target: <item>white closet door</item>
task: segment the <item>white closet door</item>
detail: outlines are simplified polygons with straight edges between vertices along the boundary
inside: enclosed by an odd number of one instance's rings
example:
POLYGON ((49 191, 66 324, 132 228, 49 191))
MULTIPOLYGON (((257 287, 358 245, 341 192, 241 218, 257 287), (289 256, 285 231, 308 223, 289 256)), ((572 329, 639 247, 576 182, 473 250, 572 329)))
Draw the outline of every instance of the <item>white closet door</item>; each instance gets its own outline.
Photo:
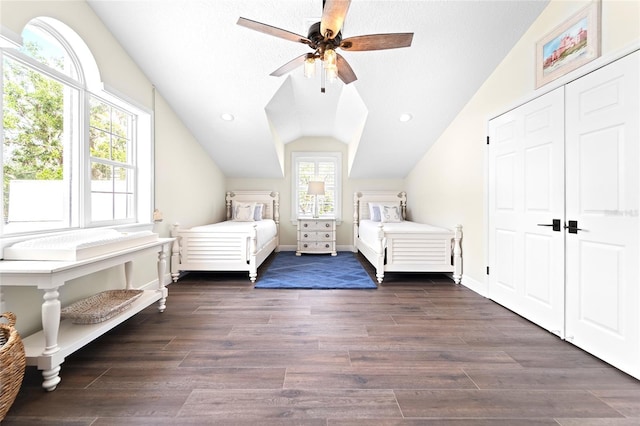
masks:
POLYGON ((639 225, 640 197, 640 113, 638 105, 640 76, 639 71, 640 53, 637 52, 568 84, 566 93, 567 113, 566 168, 567 220, 577 221, 578 231, 566 233, 567 254, 567 302, 566 335, 567 340, 636 377, 640 377, 640 229, 639 225))
POLYGON ((526 104, 490 121, 489 126, 490 141, 489 146, 489 297, 493 300, 560 336, 564 337, 564 231, 559 227, 564 217, 564 112, 563 89, 559 88, 526 104), (551 227, 555 218, 557 227, 551 227))

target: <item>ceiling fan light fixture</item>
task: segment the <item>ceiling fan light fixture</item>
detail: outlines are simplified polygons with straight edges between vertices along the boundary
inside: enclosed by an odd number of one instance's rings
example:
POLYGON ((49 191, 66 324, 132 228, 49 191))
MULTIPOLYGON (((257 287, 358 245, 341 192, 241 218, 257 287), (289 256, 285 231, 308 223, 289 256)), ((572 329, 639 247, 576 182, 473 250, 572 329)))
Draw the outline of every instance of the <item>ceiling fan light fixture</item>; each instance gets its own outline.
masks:
POLYGON ((308 55, 304 63, 304 76, 307 78, 312 78, 315 74, 315 59, 312 55, 308 55))
POLYGON ((324 51, 323 58, 323 64, 325 69, 337 69, 337 55, 334 49, 327 49, 324 51))

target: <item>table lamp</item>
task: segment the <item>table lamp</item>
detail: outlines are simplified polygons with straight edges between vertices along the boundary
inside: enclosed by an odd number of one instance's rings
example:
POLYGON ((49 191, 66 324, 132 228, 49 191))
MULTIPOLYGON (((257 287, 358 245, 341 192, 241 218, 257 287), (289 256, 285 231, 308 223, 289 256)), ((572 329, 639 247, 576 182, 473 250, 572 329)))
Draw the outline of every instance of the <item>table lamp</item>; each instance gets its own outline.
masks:
POLYGON ((319 218, 318 209, 318 195, 325 195, 325 186, 323 181, 309 181, 307 192, 307 194, 314 196, 314 207, 313 218, 319 218))

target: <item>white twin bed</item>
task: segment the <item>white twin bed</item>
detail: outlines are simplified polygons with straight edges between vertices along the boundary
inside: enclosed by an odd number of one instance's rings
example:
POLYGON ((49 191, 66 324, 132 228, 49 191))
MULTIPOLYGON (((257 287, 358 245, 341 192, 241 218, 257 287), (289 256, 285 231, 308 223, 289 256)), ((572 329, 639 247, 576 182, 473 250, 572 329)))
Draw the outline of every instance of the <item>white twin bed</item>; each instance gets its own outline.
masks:
POLYGON ((226 193, 226 221, 183 229, 177 224, 172 227, 171 236, 176 238, 172 248, 171 261, 171 272, 173 280, 177 281, 183 271, 248 271, 251 282, 255 282, 258 268, 270 254, 278 248, 279 242, 279 193, 269 191, 235 191, 226 193))
POLYGON ((382 283, 385 272, 428 272, 451 273, 454 281, 460 283, 462 271, 461 240, 462 236, 462 225, 457 225, 454 231, 448 229, 406 220, 406 192, 375 191, 367 192, 362 191, 354 193, 354 208, 353 235, 355 252, 360 251, 375 268, 378 282, 382 283))
MULTIPOLYGON (((455 283, 460 283, 462 272, 462 258, 461 251, 462 225, 457 225, 454 230, 413 222, 406 220, 406 192, 362 191, 354 193, 354 211, 353 230, 354 252, 360 251, 375 268, 377 281, 382 284, 385 272, 427 272, 450 273, 455 283)), ((175 224, 170 235, 176 238, 172 248, 171 261, 171 274, 175 282, 183 271, 247 271, 251 282, 256 282, 258 268, 271 253, 278 250, 279 240, 279 193, 267 191, 235 191, 226 193, 226 221, 184 229, 175 224)))

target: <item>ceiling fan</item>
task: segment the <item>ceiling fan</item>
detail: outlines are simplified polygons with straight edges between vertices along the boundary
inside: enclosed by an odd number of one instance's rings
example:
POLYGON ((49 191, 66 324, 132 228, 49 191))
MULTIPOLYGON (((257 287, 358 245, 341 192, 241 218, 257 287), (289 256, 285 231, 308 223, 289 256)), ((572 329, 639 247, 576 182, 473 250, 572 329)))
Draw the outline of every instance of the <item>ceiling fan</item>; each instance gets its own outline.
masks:
MULTIPOLYGON (((351 37, 343 39, 341 31, 351 0, 323 0, 323 10, 321 21, 313 24, 309 29, 307 37, 259 22, 240 17, 237 24, 269 35, 308 45, 314 51, 302 55, 290 61, 271 73, 272 76, 281 76, 304 64, 306 77, 311 75, 315 69, 315 60, 322 61, 326 76, 331 80, 339 77, 346 85, 358 79, 347 61, 341 55, 336 53, 337 48, 347 51, 363 51, 392 49, 411 46, 413 33, 374 34, 351 37)), ((320 91, 324 92, 324 83, 320 91)))

